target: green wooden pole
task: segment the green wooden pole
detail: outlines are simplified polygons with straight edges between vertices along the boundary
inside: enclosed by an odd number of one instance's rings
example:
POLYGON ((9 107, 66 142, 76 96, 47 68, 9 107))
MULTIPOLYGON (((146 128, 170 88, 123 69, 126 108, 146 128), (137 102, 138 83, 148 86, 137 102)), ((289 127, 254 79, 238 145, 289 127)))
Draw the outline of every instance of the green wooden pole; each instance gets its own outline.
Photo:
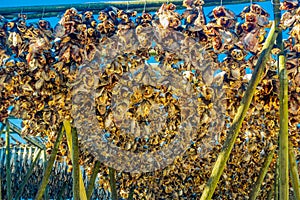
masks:
POLYGON ((29 169, 24 178, 21 184, 20 188, 15 196, 15 199, 20 199, 26 184, 27 184, 28 181, 38 160, 39 160, 41 152, 42 152, 42 148, 41 150, 40 148, 35 158, 34 157, 34 161, 31 164, 29 169))
POLYGON ((260 191, 260 188, 266 175, 269 168, 269 166, 274 156, 275 151, 275 147, 274 149, 270 151, 270 152, 265 160, 260 172, 259 176, 256 182, 254 183, 253 188, 250 194, 250 200, 255 200, 257 197, 260 191))
POLYGON ((6 139, 5 144, 6 150, 5 148, 6 156, 6 180, 7 192, 6 190, 7 199, 10 200, 12 199, 11 182, 11 167, 10 163, 11 159, 10 142, 10 133, 9 122, 7 118, 6 120, 6 139))
POLYGON ((87 198, 90 199, 94 190, 95 182, 98 173, 100 168, 100 161, 96 161, 94 165, 93 172, 91 176, 87 190, 87 198))
MULTIPOLYGON (((70 121, 68 120, 64 120, 64 127, 66 132, 66 136, 69 149, 69 153, 70 153, 72 159, 73 169, 74 171, 74 164, 78 164, 78 168, 79 167, 79 163, 73 160, 74 155, 73 152, 74 147, 73 146, 73 132, 70 121)), ((83 200, 87 200, 86 192, 82 176, 81 170, 78 170, 79 176, 78 175, 79 181, 79 191, 80 199, 83 200)), ((77 181, 77 177, 75 177, 75 181, 77 181)), ((75 147, 75 150, 76 150, 77 147, 75 147)), ((76 156, 76 152, 75 152, 75 156, 76 156)), ((76 168, 75 170, 77 171, 76 168)), ((77 184, 76 182, 75 184, 77 184)), ((77 195, 76 193, 75 195, 77 195)), ((77 132, 76 133, 77 135, 77 132)))
MULTIPOLYGON (((278 71, 280 82, 279 104, 280 108, 279 110, 280 118, 280 123, 279 140, 278 138, 279 144, 279 160, 278 158, 279 166, 277 180, 278 184, 276 189, 274 190, 278 192, 279 197, 278 198, 283 200, 288 199, 289 182, 288 177, 288 83, 285 65, 285 58, 283 54, 283 50, 282 33, 280 30, 276 42, 277 46, 280 48, 281 52, 277 58, 278 62, 278 71)), ((279 30, 279 25, 281 16, 281 12, 279 8, 280 4, 280 0, 274 0, 274 22, 279 30)))
POLYGON ((43 176, 42 181, 38 190, 37 194, 35 198, 37 200, 41 200, 45 191, 47 184, 48 184, 52 169, 53 165, 55 161, 56 155, 63 136, 64 130, 63 126, 61 125, 60 129, 57 136, 56 141, 52 150, 49 160, 48 160, 46 168, 43 176))
POLYGON ((73 170, 72 168, 73 186, 73 199, 76 200, 80 200, 80 199, 79 174, 80 167, 79 166, 79 153, 78 140, 78 136, 77 132, 75 128, 72 128, 72 162, 73 170))
MULTIPOLYGON (((55 12, 39 13, 30 13, 26 14, 28 20, 29 19, 36 19, 43 18, 56 17, 60 18, 63 14, 63 11, 59 12, 55 12)), ((14 18, 18 16, 18 13, 11 13, 7 14, 1 15, 8 19, 10 19, 14 18)), ((156 6, 152 7, 146 7, 146 12, 153 12, 157 11, 159 7, 158 6, 154 7, 156 6)), ((88 9, 91 11, 95 14, 97 15, 99 11, 104 10, 102 9, 88 9)), ((135 8, 134 10, 138 12, 143 12, 144 8, 135 8)))
MULTIPOLYGON (((59 15, 67 9, 74 7, 79 11, 91 10, 97 12, 104 9, 109 6, 115 6, 121 9, 133 9, 139 11, 143 11, 146 1, 146 11, 156 11, 162 4, 167 2, 164 0, 145 0, 135 1, 131 0, 129 1, 119 1, 99 2, 95 3, 73 4, 66 4, 47 6, 36 6, 14 7, 8 7, 0 8, 0 14, 7 18, 11 18, 15 17, 20 13, 27 13, 29 19, 35 18, 46 17, 54 17, 59 15)), ((236 4, 249 3, 249 0, 223 0, 223 5, 232 4, 236 4)), ((183 9, 182 0, 169 0, 168 2, 176 5, 178 9, 183 9)), ((220 6, 220 1, 206 1, 204 6, 220 6)), ((271 0, 253 0, 253 2, 262 2, 269 1, 271 0)))
POLYGON ((289 157, 288 152, 289 147, 288 146, 288 86, 287 71, 285 65, 285 56, 283 55, 279 55, 279 70, 280 86, 279 101, 280 109, 279 107, 280 116, 280 120, 279 143, 279 196, 280 200, 288 200, 289 196, 289 186, 288 161, 289 157))
POLYGON ((115 169, 109 167, 109 173, 110 181, 111 195, 111 199, 114 200, 118 200, 118 198, 116 186, 116 176, 115 178, 116 174, 115 169))
MULTIPOLYGON (((10 7, 0 8, 0 14, 2 15, 14 13, 26 13, 35 12, 40 13, 45 12, 43 13, 54 12, 63 12, 68 9, 73 7, 77 9, 79 11, 92 10, 90 9, 97 10, 102 10, 110 6, 115 6, 119 8, 120 9, 125 9, 130 8, 128 9, 144 8, 144 6, 146 1, 146 7, 155 7, 159 8, 162 4, 166 2, 167 1, 161 0, 149 0, 145 1, 115 1, 99 2, 95 3, 71 4, 66 4, 47 6, 34 6, 14 7, 10 7)), ((169 0, 169 3, 173 3, 177 6, 182 8, 182 0, 169 0)))
POLYGON ((211 175, 201 196, 201 200, 210 200, 212 197, 218 182, 222 174, 235 142, 239 132, 239 130, 246 115, 254 94, 257 86, 261 79, 267 62, 269 59, 269 55, 276 39, 278 33, 275 29, 275 24, 273 23, 272 27, 266 40, 264 44, 263 48, 256 65, 251 79, 243 97, 239 108, 230 128, 228 132, 228 136, 213 168, 211 175))
POLYGON ((295 199, 300 199, 300 186, 299 173, 297 168, 296 159, 296 155, 295 157, 293 146, 291 142, 289 142, 289 165, 291 180, 294 193, 295 199))

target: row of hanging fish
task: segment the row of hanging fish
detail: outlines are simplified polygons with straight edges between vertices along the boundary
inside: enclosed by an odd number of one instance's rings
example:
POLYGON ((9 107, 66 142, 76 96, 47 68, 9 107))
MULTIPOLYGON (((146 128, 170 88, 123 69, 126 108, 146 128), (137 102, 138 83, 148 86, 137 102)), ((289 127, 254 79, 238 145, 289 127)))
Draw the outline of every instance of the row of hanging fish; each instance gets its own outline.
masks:
MULTIPOLYGON (((35 196, 43 176, 47 158, 46 160, 43 151, 30 145, 19 145, 11 148, 11 156, 10 160, 11 178, 13 195, 18 195, 20 187, 30 169, 32 170, 27 183, 21 195, 22 198, 34 198, 35 196), (36 163, 33 163, 36 158, 36 163), (33 168, 31 169, 32 164, 33 168)), ((48 195, 53 198, 72 198, 72 184, 71 177, 72 175, 65 163, 55 162, 49 181, 49 186, 48 195)), ((5 196, 7 187, 6 178, 6 157, 5 148, 0 148, 0 164, 1 174, 0 172, 1 183, 2 199, 6 199, 5 196)), ((97 190, 93 195, 92 198, 100 198, 107 199, 109 194, 108 194, 101 190, 97 190)), ((88 176, 84 175, 85 182, 87 182, 87 177, 88 176)))

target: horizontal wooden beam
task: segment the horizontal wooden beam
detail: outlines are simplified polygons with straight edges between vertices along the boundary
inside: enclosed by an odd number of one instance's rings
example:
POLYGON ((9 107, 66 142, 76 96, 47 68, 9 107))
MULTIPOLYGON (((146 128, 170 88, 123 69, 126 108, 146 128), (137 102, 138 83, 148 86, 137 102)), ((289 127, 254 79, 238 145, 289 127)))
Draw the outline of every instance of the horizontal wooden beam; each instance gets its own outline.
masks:
MULTIPOLYGON (((143 11, 145 5, 147 11, 155 11, 164 3, 168 1, 164 0, 145 0, 135 1, 131 0, 129 1, 112 1, 92 3, 74 4, 49 5, 47 6, 34 6, 12 7, 6 7, 0 8, 0 14, 7 18, 11 18, 15 17, 20 13, 28 14, 29 19, 45 17, 54 17, 62 14, 66 10, 72 7, 76 8, 79 11, 93 10, 95 13, 106 8, 106 7, 113 6, 117 7, 120 9, 133 9, 139 12, 143 11)), ((234 4, 241 4, 245 3, 247 4, 251 2, 248 0, 223 0, 223 5, 234 4)), ((178 9, 185 9, 182 5, 183 0, 169 0, 168 2, 176 5, 178 9)), ((204 6, 219 6, 221 1, 210 0, 206 0, 204 6)), ((253 2, 265 2, 271 0, 253 0, 253 2)))

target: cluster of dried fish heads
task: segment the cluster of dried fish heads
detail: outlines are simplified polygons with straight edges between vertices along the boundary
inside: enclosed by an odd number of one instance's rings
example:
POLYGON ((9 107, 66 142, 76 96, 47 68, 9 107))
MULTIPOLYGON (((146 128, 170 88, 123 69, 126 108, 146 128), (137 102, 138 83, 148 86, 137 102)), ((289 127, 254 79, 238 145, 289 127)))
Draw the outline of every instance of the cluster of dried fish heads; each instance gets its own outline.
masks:
MULTIPOLYGON (((176 6, 172 4, 163 4, 155 14, 144 12, 140 15, 131 10, 121 10, 114 7, 109 7, 100 12, 97 19, 90 10, 82 13, 73 8, 67 10, 54 28, 44 18, 35 23, 27 23, 25 14, 11 20, 0 17, 0 112, 0 122, 10 114, 23 119, 23 135, 43 136, 47 141, 46 145, 50 153, 56 138, 59 127, 64 119, 73 120, 81 116, 71 114, 75 88, 80 88, 80 92, 87 94, 96 85, 97 97, 94 103, 99 127, 110 133, 99 133, 98 137, 104 137, 110 142, 125 150, 135 152, 151 152, 169 144, 177 133, 180 124, 181 110, 171 88, 165 85, 155 86, 146 81, 154 67, 145 62, 154 56, 160 70, 170 74, 174 73, 186 80, 193 87, 193 94, 197 95, 197 112, 201 119, 193 142, 183 156, 177 158, 170 166, 154 172, 142 174, 117 173, 117 185, 120 196, 126 199, 133 184, 134 186, 134 198, 195 199, 199 198, 218 154, 226 137, 226 131, 236 112, 251 75, 246 74, 246 69, 253 69, 262 48, 267 31, 270 26, 268 13, 258 4, 251 4, 237 15, 232 11, 223 6, 218 6, 206 17, 203 11, 204 2, 200 0, 186 0, 182 3, 187 9, 181 14, 176 11, 176 6), (125 74, 137 72, 141 67, 150 69, 139 75, 144 79, 144 83, 133 89, 129 82, 126 86, 128 90, 118 94, 121 98, 129 97, 129 102, 124 103, 124 113, 140 125, 147 126, 150 109, 157 105, 162 105, 164 112, 168 114, 168 122, 163 130, 146 138, 141 130, 139 136, 134 137, 121 131, 112 116, 112 100, 114 89, 121 81, 125 74), (8 106, 13 106, 12 112, 7 112, 8 106), (222 61, 219 57, 220 53, 226 56, 222 61)), ((277 142, 278 124, 278 77, 274 58, 270 57, 264 77, 258 88, 238 138, 224 175, 214 197, 218 199, 247 198, 253 182, 257 177, 265 157, 277 142)), ((287 11, 282 15, 281 26, 289 30, 289 36, 285 41, 289 81, 289 89, 290 135, 295 148, 299 147, 299 132, 300 74, 298 61, 300 33, 299 18, 299 5, 293 1, 284 1, 280 8, 287 11)), ((84 148, 90 148, 85 142, 86 134, 81 140, 80 164, 85 166, 88 174, 92 173, 95 158, 84 148)), ((108 189, 109 184, 108 167, 103 164, 98 175, 100 187, 108 189)), ((273 183, 273 161, 261 193, 261 199, 265 199, 273 183)), ((66 159, 71 171, 71 161, 68 155, 66 139, 63 139, 57 159, 62 161, 66 159)), ((97 151, 97 144, 92 146, 97 151)), ((88 105, 89 101, 81 104, 88 105)))

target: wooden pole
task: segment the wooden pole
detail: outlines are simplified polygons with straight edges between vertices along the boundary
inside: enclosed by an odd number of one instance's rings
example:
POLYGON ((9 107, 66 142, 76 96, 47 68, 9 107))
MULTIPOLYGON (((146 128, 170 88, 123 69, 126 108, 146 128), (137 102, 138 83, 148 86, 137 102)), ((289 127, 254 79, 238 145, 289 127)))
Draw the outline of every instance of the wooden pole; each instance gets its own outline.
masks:
MULTIPOLYGON (((28 20, 29 19, 38 19, 42 18, 57 17, 59 18, 62 17, 63 13, 63 11, 61 12, 57 12, 39 13, 30 13, 26 14, 28 20)), ((9 14, 5 14, 1 15, 8 19, 11 19, 17 16, 19 14, 17 13, 11 13, 9 14)), ((159 7, 147 7, 146 10, 146 12, 152 12, 157 11, 159 7)), ((97 13, 100 11, 104 9, 88 9, 91 11, 95 14, 99 14, 97 13)), ((139 12, 143 12, 144 8, 136 8, 135 11, 139 12)))
POLYGON ((297 168, 296 159, 296 155, 295 157, 293 146, 291 142, 289 142, 289 165, 291 180, 294 193, 295 199, 300 199, 300 186, 299 173, 297 168))
POLYGON ((63 126, 61 126, 59 132, 57 136, 56 141, 52 150, 49 160, 48 160, 46 168, 43 176, 42 181, 36 196, 35 199, 37 200, 41 200, 45 191, 47 184, 48 184, 52 169, 53 165, 55 161, 56 155, 58 151, 58 149, 62 139, 64 130, 63 126))
POLYGON ((73 187, 73 199, 76 200, 80 200, 80 192, 79 170, 80 172, 79 163, 79 153, 78 140, 78 136, 77 132, 75 128, 72 128, 72 163, 73 169, 72 169, 73 187))
POLYGON ((265 160, 260 172, 259 176, 256 182, 254 183, 252 191, 250 194, 250 200, 255 200, 257 197, 260 191, 260 188, 266 175, 269 168, 269 166, 274 156, 274 155, 276 148, 273 148, 269 153, 266 159, 265 160))
POLYGON ((239 108, 230 128, 228 132, 228 136, 213 168, 211 175, 201 196, 201 200, 209 200, 211 199, 216 187, 225 167, 226 163, 229 158, 230 154, 235 142, 239 132, 239 130, 246 115, 254 94, 257 86, 261 79, 267 62, 269 59, 269 55, 276 39, 278 33, 275 29, 275 23, 273 23, 272 27, 264 44, 263 48, 256 65, 251 79, 243 97, 239 108))
POLYGON ((114 169, 110 167, 109 168, 109 173, 110 181, 111 195, 111 199, 114 200, 118 200, 118 198, 116 186, 116 176, 115 178, 116 174, 115 169, 114 169))
MULTIPOLYGON (((62 123, 64 123, 64 127, 66 131, 67 142, 68 146, 71 156, 71 158, 73 158, 73 141, 72 128, 69 120, 66 120, 62 123)), ((83 180, 82 175, 82 173, 80 169, 79 171, 79 190, 80 199, 83 200, 87 200, 87 197, 83 180)), ((79 164, 77 160, 77 163, 76 163, 72 160, 72 164, 75 165, 79 164)), ((76 162, 76 159, 75 161, 76 162)), ((73 169, 74 171, 74 168, 73 169)))
MULTIPOLYGON (((37 139, 31 136, 26 136, 22 137, 21 131, 22 132, 21 128, 12 123, 9 122, 10 129, 14 131, 21 137, 28 142, 41 149, 45 149, 45 145, 37 140, 37 139)), ((12 116, 9 116, 9 119, 17 119, 12 116)))
MULTIPOLYGON (((49 198, 49 186, 47 183, 47 185, 44 192, 44 196, 45 200, 48 200, 49 198)), ((43 156, 45 160, 46 158, 47 160, 47 153, 45 148, 43 151, 44 156, 43 156)), ((47 162, 44 160, 44 164, 43 167, 45 171, 47 167, 47 162)))
POLYGON ((34 161, 31 163, 30 167, 25 176, 23 180, 22 178, 22 182, 20 188, 17 193, 14 199, 20 199, 26 184, 27 184, 28 181, 38 160, 40 157, 40 155, 42 151, 42 149, 39 149, 39 150, 35 158, 34 157, 34 161))
MULTIPOLYGON (((0 8, 0 14, 2 15, 14 13, 28 13, 33 12, 42 13, 42 12, 46 13, 51 12, 63 12, 68 9, 73 7, 77 9, 78 11, 95 10, 102 10, 110 6, 114 6, 119 8, 120 9, 125 9, 129 8, 130 9, 143 8, 145 4, 145 1, 108 1, 106 2, 89 3, 77 4, 66 4, 47 6, 34 6, 14 7, 10 7, 0 8)), ((159 8, 162 4, 167 2, 164 0, 147 0, 146 2, 146 6, 159 8)), ((169 3, 173 3, 177 6, 182 8, 182 0, 169 0, 169 3)))
POLYGON ((100 161, 96 161, 94 165, 93 172, 91 176, 89 184, 87 190, 87 198, 90 199, 91 199, 92 194, 94 190, 95 182, 98 173, 100 168, 100 161))
POLYGON ((9 122, 7 118, 6 120, 6 137, 5 144, 6 150, 5 148, 6 156, 6 180, 7 192, 6 190, 7 199, 10 200, 12 199, 11 186, 11 169, 10 165, 11 159, 10 142, 10 131, 9 122))
MULTIPOLYGON (((289 188, 288 165, 288 109, 288 83, 287 72, 285 64, 285 58, 283 50, 282 33, 280 30, 276 42, 277 46, 279 47, 281 51, 278 57, 278 71, 280 82, 279 105, 280 122, 279 141, 279 187, 279 199, 284 200, 289 199, 289 188)), ((277 29, 279 29, 279 24, 281 16, 281 13, 279 8, 280 4, 280 0, 274 0, 274 21, 276 25, 277 29)))
POLYGON ((280 113, 280 121, 279 144, 279 196, 280 200, 288 200, 289 196, 289 192, 288 161, 288 106, 288 85, 287 74, 285 64, 285 56, 283 55, 279 55, 279 70, 280 86, 279 101, 280 109, 279 107, 280 113))
MULTIPOLYGON (((0 14, 7 18, 11 18, 16 17, 20 12, 28 14, 29 19, 35 18, 46 17, 54 17, 59 15, 67 9, 73 7, 80 11, 93 10, 94 12, 98 12, 110 6, 114 6, 120 9, 133 9, 139 11, 143 11, 144 6, 146 1, 146 11, 156 11, 162 4, 167 2, 164 0, 143 0, 135 1, 129 0, 131 1, 119 1, 99 2, 95 3, 73 4, 66 4, 47 6, 35 6, 13 7, 8 7, 0 8, 0 14)), ((223 5, 232 4, 240 4, 244 3, 249 4, 249 0, 223 0, 223 5)), ((176 5, 178 9, 185 9, 182 5, 182 0, 169 0, 168 2, 176 5)), ((204 6, 220 6, 220 1, 209 1, 207 0, 204 6)), ((271 0, 253 0, 253 2, 262 2, 269 1, 271 0)))

